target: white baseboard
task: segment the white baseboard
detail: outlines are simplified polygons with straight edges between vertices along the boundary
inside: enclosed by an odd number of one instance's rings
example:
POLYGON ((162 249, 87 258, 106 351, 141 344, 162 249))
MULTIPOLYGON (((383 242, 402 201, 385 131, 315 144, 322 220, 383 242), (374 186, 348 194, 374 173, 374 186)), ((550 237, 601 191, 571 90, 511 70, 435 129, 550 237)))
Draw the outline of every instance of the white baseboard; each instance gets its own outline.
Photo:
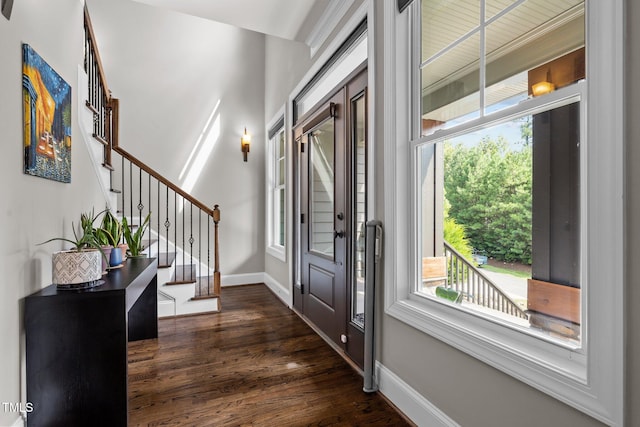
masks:
POLYGON ((290 290, 277 281, 271 276, 267 273, 264 273, 264 282, 269 288, 289 309, 292 305, 292 296, 290 290))
POLYGON ((221 286, 224 287, 244 285, 248 284, 263 283, 288 307, 292 307, 292 296, 290 290, 276 280, 267 273, 263 272, 257 273, 236 274, 228 275, 221 275, 221 286))
POLYGON ((418 426, 441 427, 460 427, 459 425, 395 374, 379 362, 376 362, 376 375, 380 392, 386 396, 390 401, 412 421, 418 426))
POLYGON ((264 275, 263 271, 258 273, 234 274, 221 276, 221 286, 234 286, 259 283, 264 283, 264 275))

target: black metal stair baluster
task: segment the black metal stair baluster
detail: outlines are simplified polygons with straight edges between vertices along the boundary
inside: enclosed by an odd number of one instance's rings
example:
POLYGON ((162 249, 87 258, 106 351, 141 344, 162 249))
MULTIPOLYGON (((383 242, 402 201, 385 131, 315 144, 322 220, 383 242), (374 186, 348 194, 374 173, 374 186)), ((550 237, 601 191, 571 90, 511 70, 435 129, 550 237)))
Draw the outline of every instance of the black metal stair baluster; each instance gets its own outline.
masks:
POLYGON ((99 129, 99 135, 103 140, 105 136, 104 128, 105 122, 105 117, 104 98, 105 100, 104 88, 101 81, 101 83, 99 87, 100 96, 99 97, 100 109, 99 107, 100 115, 100 122, 98 127, 99 129))
POLYGON ((87 36, 85 43, 85 58, 84 69, 87 74, 88 81, 87 82, 87 87, 88 95, 89 95, 86 101, 90 101, 91 88, 90 69, 89 63, 90 59, 90 46, 89 39, 87 36))
POLYGON ((99 118, 98 131, 98 135, 100 138, 104 138, 104 111, 105 113, 104 106, 104 89, 101 81, 99 87, 98 85, 99 93, 99 100, 98 98, 99 106, 99 118))
POLYGON ((95 108, 96 102, 96 74, 95 59, 93 49, 92 51, 92 58, 91 62, 93 66, 92 67, 91 73, 92 77, 92 94, 91 103, 95 108))
POLYGON ((138 166, 139 172, 139 202, 137 206, 138 211, 139 223, 139 227, 142 228, 142 211, 144 207, 143 203, 142 202, 142 169, 138 166))
POLYGON ((159 254, 161 249, 160 242, 161 231, 160 224, 160 217, 161 213, 160 208, 160 182, 161 181, 157 180, 157 208, 158 206, 157 213, 157 225, 158 247, 158 256, 159 254))
POLYGON ((124 184, 125 181, 124 174, 125 169, 124 164, 125 166, 124 158, 125 157, 121 156, 121 170, 120 168, 121 176, 121 197, 122 207, 120 212, 124 217, 124 211, 126 192, 126 188, 124 184))
POLYGON ((129 176, 130 196, 130 224, 133 224, 133 182, 132 178, 133 174, 133 170, 132 167, 133 165, 131 161, 129 161, 130 168, 129 169, 129 176))
POLYGON ((202 276, 201 267, 202 264, 201 247, 202 236, 201 231, 201 217, 202 211, 199 207, 198 214, 198 273, 197 275, 200 279, 198 280, 201 280, 202 276))
MULTIPOLYGON (((142 213, 144 208, 144 204, 142 202, 142 170, 139 166, 138 168, 139 172, 139 183, 138 181, 139 189, 139 202, 137 206, 139 222, 139 226, 141 230, 142 228, 142 213)), ((140 239, 141 244, 140 249, 141 251, 145 249, 144 246, 144 233, 141 234, 140 239)), ((133 220, 132 218, 132 222, 133 224, 133 220)))
POLYGON ((161 250, 160 243, 160 237, 161 233, 160 228, 160 180, 156 180, 158 183, 158 191, 157 195, 158 199, 158 208, 156 216, 158 217, 158 228, 156 229, 158 234, 158 255, 160 255, 160 248, 161 250))
MULTIPOLYGON (((149 244, 149 248, 151 244, 151 237, 152 233, 151 232, 152 225, 151 204, 151 175, 147 173, 148 179, 148 208, 149 222, 148 226, 149 244)), ((151 254, 151 250, 149 249, 147 254, 149 259, 151 257, 150 252, 151 254)))
POLYGON ((98 101, 97 99, 98 105, 98 113, 99 111, 98 117, 97 130, 96 135, 100 138, 102 138, 103 112, 103 107, 102 103, 103 97, 103 90, 102 83, 99 79, 98 82, 98 101))
POLYGON ((93 62, 92 53, 90 50, 89 55, 89 63, 87 71, 89 84, 89 96, 88 100, 91 104, 93 100, 93 62))
MULTIPOLYGON (((190 265, 194 266, 193 265, 193 245, 194 241, 193 234, 193 203, 191 203, 190 210, 190 236, 189 240, 190 248, 190 265)), ((192 281, 194 280, 193 275, 193 268, 190 268, 190 280, 192 281)))
POLYGON ((94 136, 100 136, 99 128, 101 120, 100 99, 100 84, 99 80, 96 80, 95 99, 95 103, 94 105, 97 111, 96 115, 94 117, 94 136))
POLYGON ((185 265, 185 250, 186 246, 184 244, 184 197, 180 198, 182 199, 182 265, 185 265))
POLYGON ((210 222, 211 218, 210 215, 207 215, 207 287, 208 295, 211 295, 210 284, 211 280, 210 279, 210 222))
POLYGON ((92 48, 90 56, 91 59, 90 62, 89 76, 90 82, 90 96, 89 101, 93 108, 95 105, 95 68, 94 53, 92 48))
MULTIPOLYGON (((177 230, 178 226, 177 207, 177 194, 174 190, 174 220, 175 224, 174 229, 174 247, 176 251, 176 259, 177 257, 177 230)), ((183 260, 183 264, 184 266, 184 262, 183 260)))
POLYGON ((88 56, 88 41, 87 34, 86 25, 84 26, 85 32, 84 52, 84 62, 83 64, 85 73, 87 70, 87 66, 88 60, 87 62, 88 56))
POLYGON ((169 229, 171 224, 169 220, 169 190, 168 186, 164 186, 166 187, 166 206, 165 204, 166 212, 166 217, 164 225, 165 225, 166 235, 166 252, 169 253, 169 229))

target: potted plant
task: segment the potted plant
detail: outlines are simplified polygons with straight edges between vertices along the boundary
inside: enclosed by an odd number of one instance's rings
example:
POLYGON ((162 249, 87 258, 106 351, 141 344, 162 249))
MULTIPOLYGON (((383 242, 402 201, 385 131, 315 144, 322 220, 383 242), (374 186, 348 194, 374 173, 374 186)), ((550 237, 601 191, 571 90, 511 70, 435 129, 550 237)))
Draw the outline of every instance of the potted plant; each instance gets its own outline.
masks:
POLYGON ((134 233, 131 229, 125 216, 122 220, 122 227, 123 233, 125 240, 128 245, 128 255, 132 257, 138 257, 142 255, 144 248, 142 240, 145 232, 149 224, 151 212, 149 212, 140 227, 138 227, 134 233))
POLYGON ((103 243, 114 249, 110 251, 109 262, 109 266, 114 267, 119 266, 123 260, 122 252, 118 246, 122 237, 122 227, 118 219, 112 214, 110 210, 106 210, 102 220, 101 227, 96 230, 98 236, 103 243))
POLYGON ((62 286, 88 284, 95 283, 102 275, 102 260, 105 256, 101 248, 100 242, 93 224, 98 216, 91 214, 82 214, 80 222, 80 232, 77 231, 74 224, 72 222, 72 228, 74 236, 74 240, 60 237, 50 239, 42 243, 43 244, 58 240, 70 243, 74 246, 72 249, 55 252, 52 255, 52 280, 55 285, 62 286))
POLYGON ((100 244, 102 252, 104 255, 102 258, 102 273, 104 276, 108 272, 107 268, 109 267, 110 263, 110 258, 113 248, 110 244, 108 239, 105 233, 103 233, 101 229, 96 229, 96 237, 100 244))

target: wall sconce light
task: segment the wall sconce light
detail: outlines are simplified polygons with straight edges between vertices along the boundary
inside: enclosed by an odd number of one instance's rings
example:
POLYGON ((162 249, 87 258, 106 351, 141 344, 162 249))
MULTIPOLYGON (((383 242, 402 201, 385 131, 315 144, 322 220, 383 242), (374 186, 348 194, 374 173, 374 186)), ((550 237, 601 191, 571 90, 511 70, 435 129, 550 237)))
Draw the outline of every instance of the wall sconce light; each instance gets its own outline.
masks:
POLYGON ((555 85, 551 81, 550 70, 547 70, 546 80, 536 83, 532 85, 532 90, 533 96, 540 96, 551 92, 555 90, 555 85))
POLYGON ((250 152, 251 135, 247 133, 246 127, 245 126, 244 133, 241 138, 241 150, 243 154, 244 163, 245 162, 247 162, 247 157, 249 150, 250 152))

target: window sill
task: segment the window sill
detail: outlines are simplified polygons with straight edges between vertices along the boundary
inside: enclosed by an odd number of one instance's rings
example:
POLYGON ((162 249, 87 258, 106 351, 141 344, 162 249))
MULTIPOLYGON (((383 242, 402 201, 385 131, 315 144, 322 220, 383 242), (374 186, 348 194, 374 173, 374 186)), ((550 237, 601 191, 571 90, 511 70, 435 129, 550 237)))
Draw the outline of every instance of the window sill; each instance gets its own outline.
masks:
POLYGON ((285 247, 281 246, 269 246, 267 247, 266 248, 266 253, 279 260, 283 262, 286 262, 286 251, 285 247))
POLYGON ((594 379, 594 366, 589 366, 586 355, 577 350, 559 346, 505 327, 468 313, 452 310, 444 304, 415 295, 410 295, 403 298, 398 298, 384 310, 386 314, 443 342, 535 388, 556 398, 605 423, 612 423, 616 416, 611 414, 612 396, 600 395, 599 390, 602 384, 593 384, 603 379, 594 379))

